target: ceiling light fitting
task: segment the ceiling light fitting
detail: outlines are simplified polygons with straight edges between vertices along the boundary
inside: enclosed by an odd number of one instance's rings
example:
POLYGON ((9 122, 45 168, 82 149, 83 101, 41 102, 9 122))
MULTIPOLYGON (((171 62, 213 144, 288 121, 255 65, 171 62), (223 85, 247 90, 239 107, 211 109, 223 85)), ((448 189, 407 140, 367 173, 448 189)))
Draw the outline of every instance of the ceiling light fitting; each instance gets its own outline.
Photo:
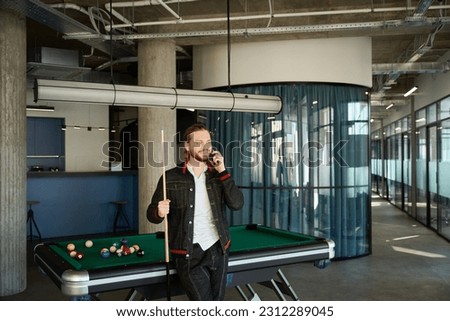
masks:
POLYGON ((226 92, 219 92, 158 87, 135 86, 65 81, 56 80, 36 79, 34 86, 34 102, 64 102, 109 105, 119 105, 139 107, 167 107, 171 109, 189 109, 225 111, 250 112, 255 112, 276 114, 280 112, 282 108, 282 102, 280 97, 226 92))
POLYGON ((402 96, 407 97, 410 95, 418 89, 418 86, 415 86, 413 87, 402 96))
POLYGON ((386 108, 386 110, 387 110, 393 107, 394 105, 394 103, 389 104, 386 108))
MULTIPOLYGON (((100 131, 104 131, 108 128, 107 127, 99 126, 101 127, 89 126, 71 125, 62 125, 61 128, 62 131, 65 131, 71 128, 74 129, 78 130, 83 129, 87 129, 87 131, 91 131, 94 129, 96 129, 100 131)), ((115 132, 115 130, 110 130, 113 132, 115 132)))
POLYGON ((26 108, 27 111, 31 111, 48 112, 54 112, 55 108, 50 106, 38 106, 28 105, 26 108))

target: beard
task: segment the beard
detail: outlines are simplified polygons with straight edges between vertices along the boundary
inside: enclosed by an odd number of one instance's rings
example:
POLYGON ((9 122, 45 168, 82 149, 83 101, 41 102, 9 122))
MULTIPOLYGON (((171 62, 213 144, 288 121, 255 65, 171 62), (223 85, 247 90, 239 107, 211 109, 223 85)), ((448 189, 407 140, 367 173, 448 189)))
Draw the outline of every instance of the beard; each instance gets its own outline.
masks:
POLYGON ((209 152, 208 150, 202 150, 204 151, 200 151, 194 154, 195 153, 190 153, 190 156, 194 158, 196 160, 200 162, 205 162, 205 164, 208 160, 209 152))

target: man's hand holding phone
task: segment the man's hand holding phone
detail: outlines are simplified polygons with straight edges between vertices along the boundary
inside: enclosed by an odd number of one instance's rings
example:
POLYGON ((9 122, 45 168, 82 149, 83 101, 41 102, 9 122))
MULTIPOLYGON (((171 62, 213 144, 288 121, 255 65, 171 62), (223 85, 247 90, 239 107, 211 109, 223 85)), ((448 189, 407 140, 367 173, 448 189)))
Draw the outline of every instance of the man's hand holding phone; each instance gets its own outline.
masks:
POLYGON ((223 157, 219 151, 215 150, 211 152, 208 158, 209 162, 219 173, 224 171, 225 169, 225 167, 223 157))

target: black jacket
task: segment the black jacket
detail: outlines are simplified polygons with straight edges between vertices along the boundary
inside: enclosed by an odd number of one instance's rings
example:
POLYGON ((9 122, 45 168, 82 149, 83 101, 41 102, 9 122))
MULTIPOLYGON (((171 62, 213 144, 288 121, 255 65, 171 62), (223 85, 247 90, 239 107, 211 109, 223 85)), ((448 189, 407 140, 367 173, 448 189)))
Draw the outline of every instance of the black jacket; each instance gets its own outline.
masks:
MULTIPOLYGON (((166 191, 167 197, 170 201, 170 210, 168 215, 169 235, 169 247, 172 254, 185 256, 188 260, 192 252, 193 246, 195 191, 195 183, 192 174, 188 171, 186 162, 172 169, 166 171, 166 191)), ((206 172, 206 186, 213 216, 219 236, 221 245, 224 252, 230 245, 230 236, 225 211, 225 205, 232 210, 238 210, 242 208, 244 203, 243 193, 237 188, 227 169, 221 173, 219 173, 211 167, 206 172)), ((158 224, 164 220, 158 216, 158 202, 163 200, 163 184, 161 176, 147 211, 147 217, 150 222, 158 224)))

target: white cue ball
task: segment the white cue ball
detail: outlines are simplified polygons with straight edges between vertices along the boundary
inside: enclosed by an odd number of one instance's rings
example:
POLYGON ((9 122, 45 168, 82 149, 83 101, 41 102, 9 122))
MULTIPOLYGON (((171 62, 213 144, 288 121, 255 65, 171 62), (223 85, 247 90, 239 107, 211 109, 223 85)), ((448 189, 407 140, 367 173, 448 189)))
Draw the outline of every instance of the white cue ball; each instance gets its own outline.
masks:
POLYGON ((89 248, 93 246, 93 241, 89 240, 88 239, 85 243, 85 246, 89 248))
POLYGON ((75 250, 75 245, 73 243, 69 243, 68 245, 67 243, 67 249, 69 252, 75 250))

